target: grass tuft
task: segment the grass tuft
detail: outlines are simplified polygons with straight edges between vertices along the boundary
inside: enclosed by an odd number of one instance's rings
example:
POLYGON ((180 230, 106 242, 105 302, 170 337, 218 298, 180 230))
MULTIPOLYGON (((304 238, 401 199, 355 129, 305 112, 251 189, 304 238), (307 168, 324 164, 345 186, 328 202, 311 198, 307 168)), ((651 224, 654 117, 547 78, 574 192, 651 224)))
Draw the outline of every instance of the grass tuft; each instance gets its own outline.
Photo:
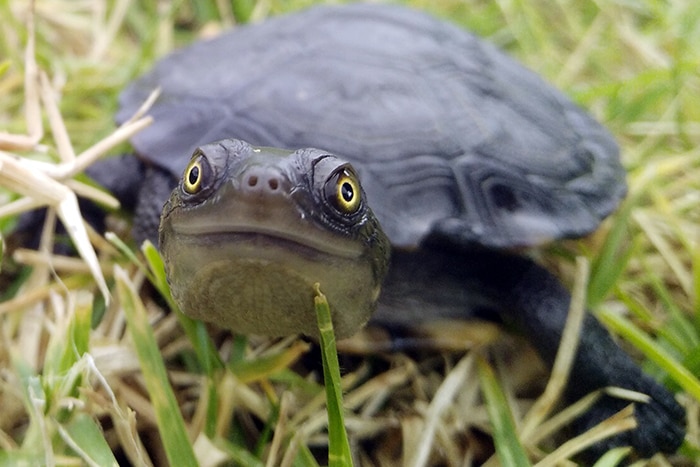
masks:
MULTIPOLYGON (((115 200, 90 186, 80 172, 96 158, 128 151, 127 137, 149 121, 137 118, 126 127, 113 128, 119 90, 167 51, 227 27, 310 6, 316 0, 196 0, 189 2, 134 2, 126 0, 8 0, 0 3, 0 292, 0 465, 120 465, 215 464, 316 466, 327 459, 329 439, 334 447, 330 458, 367 464, 461 465, 486 463, 496 452, 511 465, 566 462, 586 442, 631 426, 626 413, 580 438, 570 440, 560 427, 590 405, 595 395, 563 409, 521 434, 520 414, 528 413, 543 377, 525 345, 505 336, 489 349, 504 370, 495 374, 485 361, 452 345, 424 354, 342 355, 342 379, 335 368, 330 388, 320 384, 324 370, 307 341, 234 336, 193 321, 178 312, 170 296, 161 260, 151 244, 139 249, 115 236, 106 240, 85 228, 74 198, 80 193, 112 206, 115 200), (38 251, 19 250, 10 233, 20 213, 37 206, 50 206, 46 228, 35 233, 41 244, 38 251), (54 243, 74 241, 83 259, 50 254, 54 243), (53 236, 51 225, 59 221, 71 228, 72 241, 53 236)), ((477 0, 401 1, 471 29, 512 53, 558 86, 608 126, 619 141, 628 175, 629 196, 618 212, 588 239, 561 243, 540 255, 570 285, 580 278, 572 259, 584 255, 592 265, 586 302, 656 378, 675 390, 689 417, 687 441, 677 455, 656 457, 662 465, 693 465, 700 462, 700 195, 700 27, 700 2, 618 1, 572 2, 477 0)), ((618 465, 627 461, 625 450, 612 450, 595 465, 618 465)), ((378 331, 372 331, 361 348, 375 346, 378 331)), ((124 230, 117 215, 114 230, 124 230)))

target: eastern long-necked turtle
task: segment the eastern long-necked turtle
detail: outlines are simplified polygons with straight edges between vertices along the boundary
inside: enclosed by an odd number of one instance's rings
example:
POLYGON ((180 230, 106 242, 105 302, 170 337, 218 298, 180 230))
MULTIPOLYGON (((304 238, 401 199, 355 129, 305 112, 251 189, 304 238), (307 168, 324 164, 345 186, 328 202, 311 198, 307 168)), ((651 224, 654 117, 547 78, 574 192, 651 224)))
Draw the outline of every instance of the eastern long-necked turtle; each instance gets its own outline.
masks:
MULTIPOLYGON (((120 183, 136 179, 142 188, 136 198, 135 237, 156 239, 160 209, 174 188, 164 213, 160 240, 175 294, 187 313, 239 330, 275 334, 293 332, 313 333, 310 280, 318 280, 329 296, 340 334, 348 335, 365 322, 377 302, 375 320, 402 325, 442 318, 463 318, 476 312, 517 326, 551 365, 558 345, 571 297, 555 277, 526 257, 505 250, 512 247, 536 245, 551 239, 581 236, 593 230, 618 204, 627 192, 616 143, 606 130, 557 90, 489 44, 456 27, 399 6, 359 5, 320 7, 235 30, 170 54, 122 93, 117 121, 128 118, 156 86, 163 91, 150 112, 156 123, 133 138, 133 147, 145 165, 133 158, 114 161, 92 173, 124 197, 138 192, 120 183), (264 291, 274 300, 266 307, 250 308, 247 295, 264 291), (281 307, 287 296, 299 315, 287 317, 266 310, 281 307), (124 175, 124 170, 146 171, 146 178, 124 175)), ((650 395, 649 403, 636 403, 639 428, 616 437, 615 444, 631 444, 643 455, 678 449, 684 435, 684 412, 670 392, 643 374, 592 316, 587 317, 567 396, 574 399, 603 386, 618 386, 650 395)), ((598 422, 629 403, 604 395, 585 424, 598 422)))

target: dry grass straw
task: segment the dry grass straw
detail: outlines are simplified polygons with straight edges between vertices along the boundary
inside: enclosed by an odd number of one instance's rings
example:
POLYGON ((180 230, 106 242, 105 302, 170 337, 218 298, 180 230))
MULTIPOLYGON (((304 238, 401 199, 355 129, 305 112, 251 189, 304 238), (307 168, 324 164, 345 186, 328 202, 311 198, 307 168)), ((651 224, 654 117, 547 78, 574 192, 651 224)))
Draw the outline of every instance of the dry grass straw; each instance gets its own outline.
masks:
MULTIPOLYGON (((0 64, 0 96, 10 104, 0 109, 0 124, 9 129, 0 133, 0 185, 15 194, 0 193, 0 216, 6 219, 38 206, 50 207, 39 252, 16 251, 15 261, 33 265, 33 276, 14 297, 1 303, 0 459, 56 465, 74 463, 105 465, 125 460, 137 465, 164 464, 158 442, 152 441, 158 417, 122 311, 122 296, 103 307, 93 306, 95 286, 107 300, 115 264, 122 265, 121 281, 136 291, 153 271, 129 261, 110 243, 86 229, 75 202, 76 193, 113 207, 114 199, 84 182, 78 173, 149 122, 139 116, 109 133, 110 112, 95 95, 108 94, 110 102, 129 75, 168 49, 178 40, 174 23, 203 25, 212 10, 219 25, 234 24, 234 10, 218 8, 226 2, 192 2, 202 10, 195 14, 160 1, 161 12, 128 0, 79 2, 39 0, 35 4, 17 0, 0 5, 0 25, 11 65, 0 64), (57 217, 68 228, 82 259, 52 256, 53 224, 57 217), (141 47, 129 35, 151 39, 141 47), (154 20, 166 13, 153 32, 154 20)), ((614 329, 629 337, 637 330, 653 342, 634 346, 648 355, 666 351, 650 370, 660 377, 684 369, 690 376, 678 395, 688 409, 690 446, 700 444, 699 403, 693 392, 700 366, 695 355, 700 354, 700 151, 700 116, 697 33, 691 26, 700 14, 691 4, 647 2, 634 6, 610 2, 531 2, 414 2, 410 3, 459 20, 508 48, 573 95, 608 124, 620 140, 630 176, 630 197, 618 215, 589 240, 561 245, 545 260, 572 284, 589 274, 574 268, 567 257, 586 256, 592 263, 588 299, 607 316, 628 318, 614 329)), ((213 334, 211 343, 206 332, 144 295, 144 310, 178 402, 168 409, 182 413, 188 436, 200 465, 216 465, 223 460, 248 465, 315 465, 309 449, 326 444, 324 396, 315 367, 300 364, 309 346, 292 339, 278 341, 213 334)), ((444 333, 438 351, 419 357, 397 353, 347 365, 343 381, 347 422, 357 461, 382 465, 469 465, 471 461, 497 463, 486 438, 493 428, 473 370, 474 352, 466 354, 444 333)), ((493 346, 500 390, 507 402, 501 409, 513 417, 520 444, 539 465, 560 465, 594 438, 631 426, 626 412, 579 438, 561 442, 560 427, 587 407, 595 396, 551 415, 566 367, 556 371, 552 385, 536 403, 519 388, 532 385, 533 377, 519 378, 517 368, 541 376, 520 344, 488 328, 473 347, 493 346)), ((299 8, 305 1, 281 6, 275 1, 258 1, 246 15, 256 20, 284 8, 299 8)), ((681 465, 698 462, 697 451, 690 450, 661 462, 681 465)))
MULTIPOLYGON (((32 151, 37 149, 44 132, 41 114, 42 106, 48 119, 59 162, 41 162, 0 151, 0 186, 23 196, 0 208, 0 217, 14 215, 40 207, 46 207, 56 212, 72 239, 78 251, 93 275, 102 295, 108 302, 110 295, 94 250, 90 242, 78 205, 76 194, 113 208, 118 207, 118 200, 105 193, 72 178, 117 145, 126 140, 150 122, 150 116, 130 120, 112 134, 77 156, 72 145, 54 96, 54 92, 45 73, 38 68, 35 55, 34 6, 32 1, 27 10, 27 40, 24 63, 24 99, 26 134, 0 133, 0 150, 32 151)), ((43 268, 46 275, 52 267, 51 256, 45 253, 52 250, 51 232, 48 228, 41 249, 45 256, 45 263, 50 268, 43 268)))

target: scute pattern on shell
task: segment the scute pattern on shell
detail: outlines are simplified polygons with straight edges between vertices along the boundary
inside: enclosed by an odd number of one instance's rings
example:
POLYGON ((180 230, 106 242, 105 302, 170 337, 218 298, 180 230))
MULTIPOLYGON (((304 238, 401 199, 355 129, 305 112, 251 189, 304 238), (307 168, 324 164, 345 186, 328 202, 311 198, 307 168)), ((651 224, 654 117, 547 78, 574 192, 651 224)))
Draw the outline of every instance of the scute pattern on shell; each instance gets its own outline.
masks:
POLYGON ((386 233, 396 246, 416 246, 431 232, 463 245, 475 243, 496 247, 537 244, 554 238, 580 236, 593 230, 618 204, 627 190, 616 144, 607 131, 556 89, 490 44, 461 29, 418 12, 395 6, 358 4, 339 7, 319 7, 252 26, 243 26, 212 40, 196 43, 165 58, 148 74, 136 81, 122 95, 118 122, 128 118, 154 88, 160 86, 163 93, 151 111, 156 123, 132 139, 135 149, 144 158, 179 176, 195 146, 228 137, 243 139, 255 145, 290 148, 318 147, 347 158, 357 169, 370 202, 386 233))

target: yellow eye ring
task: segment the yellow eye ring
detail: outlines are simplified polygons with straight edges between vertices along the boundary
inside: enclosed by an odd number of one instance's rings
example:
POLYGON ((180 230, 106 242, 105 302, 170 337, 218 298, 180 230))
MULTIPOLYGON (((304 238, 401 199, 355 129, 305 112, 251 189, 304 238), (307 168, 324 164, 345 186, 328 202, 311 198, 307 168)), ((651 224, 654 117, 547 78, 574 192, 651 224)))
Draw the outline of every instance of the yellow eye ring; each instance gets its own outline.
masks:
POLYGON ((183 176, 183 188, 185 192, 192 195, 196 194, 201 190, 205 171, 202 164, 202 157, 200 156, 192 159, 185 170, 183 176))
POLYGON ((348 213, 352 213, 356 212, 360 204, 360 188, 356 179, 345 172, 338 178, 337 187, 337 202, 344 212, 348 213))
POLYGON ((342 214, 348 215, 356 213, 359 209, 361 204, 361 190, 359 182, 357 178, 351 170, 343 169, 336 172, 330 177, 326 183, 326 197, 329 203, 342 214))

